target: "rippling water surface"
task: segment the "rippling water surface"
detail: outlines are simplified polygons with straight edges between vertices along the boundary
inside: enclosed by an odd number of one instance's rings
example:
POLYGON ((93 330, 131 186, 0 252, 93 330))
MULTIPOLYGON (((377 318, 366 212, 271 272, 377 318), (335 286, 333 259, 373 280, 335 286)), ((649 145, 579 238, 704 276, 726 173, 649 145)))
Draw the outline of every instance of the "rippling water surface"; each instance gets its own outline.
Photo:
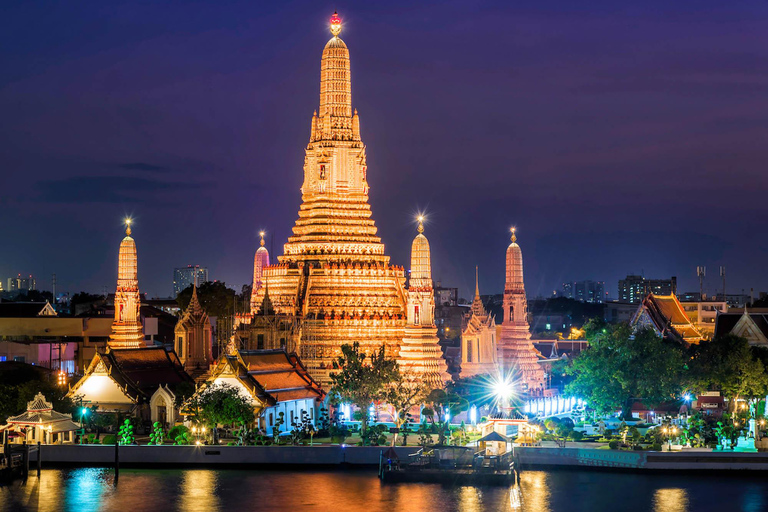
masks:
POLYGON ((75 511, 79 512, 106 511, 136 512, 145 511, 300 511, 366 512, 391 511, 460 511, 464 512, 499 511, 551 512, 564 511, 650 511, 663 512, 742 511, 751 512, 768 511, 768 487, 765 478, 750 476, 650 475, 572 472, 524 471, 518 485, 506 488, 496 487, 486 488, 425 484, 381 484, 372 469, 341 471, 298 471, 180 470, 121 470, 118 484, 114 486, 112 470, 96 468, 44 470, 40 479, 33 475, 24 483, 18 482, 0 488, 0 510, 75 511))

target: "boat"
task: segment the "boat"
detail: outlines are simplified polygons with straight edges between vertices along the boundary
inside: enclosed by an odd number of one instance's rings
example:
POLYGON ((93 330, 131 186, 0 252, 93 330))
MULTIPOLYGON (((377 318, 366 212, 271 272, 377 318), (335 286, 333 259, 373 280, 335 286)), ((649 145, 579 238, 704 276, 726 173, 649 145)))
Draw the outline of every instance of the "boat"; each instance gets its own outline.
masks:
POLYGON ((515 480, 513 452, 495 453, 488 447, 475 452, 475 447, 446 446, 438 446, 428 449, 423 448, 410 456, 402 462, 393 447, 380 453, 379 476, 382 481, 388 483, 414 482, 427 483, 439 483, 455 485, 511 485, 515 480))

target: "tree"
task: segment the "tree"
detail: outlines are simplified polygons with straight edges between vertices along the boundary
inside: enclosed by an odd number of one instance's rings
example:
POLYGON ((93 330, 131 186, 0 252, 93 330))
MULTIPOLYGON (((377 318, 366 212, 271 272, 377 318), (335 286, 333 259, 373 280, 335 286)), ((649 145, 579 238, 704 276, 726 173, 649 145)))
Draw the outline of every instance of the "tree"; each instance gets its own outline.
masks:
POLYGON ((709 341, 705 341, 692 349, 691 369, 689 382, 692 388, 700 392, 715 388, 720 389, 723 394, 729 401, 729 410, 733 411, 738 399, 745 399, 749 400, 765 396, 768 391, 768 378, 764 365, 761 361, 762 352, 751 348, 747 340, 731 334, 727 334, 709 341))
MULTIPOLYGON (((236 291, 227 287, 224 282, 214 281, 209 281, 199 284, 197 293, 200 304, 209 316, 222 317, 228 317, 233 316, 236 296, 236 291)), ((193 286, 191 285, 179 293, 176 300, 182 311, 186 310, 191 300, 193 286)))
POLYGON ((590 344, 565 370, 575 379, 565 387, 566 394, 583 398, 600 413, 610 413, 621 407, 623 419, 632 419, 631 407, 634 400, 641 399, 646 406, 653 406, 679 395, 684 368, 684 360, 681 348, 664 341, 650 329, 641 329, 635 332, 626 324, 607 326, 597 329, 591 321, 585 328, 590 344))
POLYGON ((332 402, 336 404, 345 402, 356 406, 361 414, 361 437, 365 443, 369 421, 369 408, 373 403, 387 400, 388 385, 399 378, 399 366, 396 361, 385 357, 385 348, 383 344, 379 350, 368 356, 360 350, 359 342, 352 345, 344 344, 341 348, 342 354, 333 363, 334 369, 339 371, 329 373, 332 384, 330 393, 332 402))
POLYGON ((465 411, 469 408, 469 402, 464 398, 458 394, 440 389, 434 389, 425 399, 426 406, 422 409, 422 414, 429 419, 430 423, 437 428, 438 438, 438 445, 444 445, 450 428, 448 414, 453 417, 465 411))
POLYGON ((239 390, 227 384, 221 384, 206 387, 195 394, 186 402, 184 410, 198 422, 208 427, 211 431, 215 442, 217 442, 217 425, 237 425, 241 426, 252 424, 255 418, 254 407, 248 397, 244 396, 239 390))
POLYGON ((53 372, 45 368, 18 362, 4 362, 0 367, 0 422, 4 423, 8 417, 20 414, 26 411, 27 403, 33 400, 35 395, 39 392, 43 394, 57 412, 70 413, 75 413, 75 404, 71 398, 66 396, 68 390, 55 384, 53 372))
MULTIPOLYGON (((389 384, 386 398, 387 404, 392 408, 392 416, 394 420, 396 428, 402 433, 404 447, 407 442, 408 428, 412 418, 410 412, 412 408, 420 404, 426 396, 429 390, 428 386, 419 376, 412 372, 407 371, 400 374, 399 378, 389 384)), ((393 436, 392 442, 392 446, 396 445, 398 433, 393 436)))

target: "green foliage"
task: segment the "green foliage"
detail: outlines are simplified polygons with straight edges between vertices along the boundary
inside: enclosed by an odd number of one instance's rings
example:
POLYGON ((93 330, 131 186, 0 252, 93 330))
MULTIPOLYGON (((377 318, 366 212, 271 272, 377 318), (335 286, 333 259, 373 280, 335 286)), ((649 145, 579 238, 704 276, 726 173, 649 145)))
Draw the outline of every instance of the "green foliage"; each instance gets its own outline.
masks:
POLYGON ((398 380, 400 375, 399 366, 395 360, 386 358, 384 344, 380 349, 369 356, 360 350, 360 344, 356 342, 352 345, 342 345, 341 350, 342 354, 334 361, 333 366, 336 371, 329 374, 332 384, 330 395, 333 403, 349 403, 357 407, 361 414, 361 438, 367 439, 366 432, 370 418, 368 409, 372 403, 386 401, 389 384, 398 380))
MULTIPOLYGON (((70 414, 75 412, 75 401, 65 396, 68 390, 56 385, 54 377, 47 369, 25 363, 13 362, 4 362, 0 367, 0 423, 5 423, 8 417, 20 414, 26 411, 27 403, 32 400, 39 391, 45 395, 47 401, 51 402, 55 411, 70 414)), ((79 415, 75 414, 75 418, 79 418, 79 415)))
POLYGON ((619 445, 619 441, 615 439, 611 439, 608 444, 610 449, 613 450, 614 450, 618 449, 619 445))
POLYGON ((150 440, 149 445, 164 445, 165 433, 161 423, 156 421, 153 425, 153 430, 150 434, 150 440))
POLYGON ((765 396, 768 391, 768 376, 765 367, 759 358, 760 353, 752 350, 746 339, 729 334, 709 341, 705 341, 692 349, 691 373, 690 378, 691 387, 699 391, 704 391, 714 388, 720 389, 729 402, 733 406, 739 398, 752 399, 765 396))
POLYGON ((435 389, 429 393, 425 399, 425 406, 422 410, 422 415, 430 420, 432 425, 437 428, 438 440, 438 445, 444 445, 449 431, 449 422, 446 416, 447 411, 452 418, 465 411, 469 408, 469 402, 458 394, 440 389, 435 389))
MULTIPOLYGON (((225 283, 220 281, 213 282, 209 281, 198 285, 197 293, 199 302, 202 307, 210 316, 221 317, 227 317, 233 315, 237 295, 235 290, 227 287, 225 283)), ((182 311, 187 308, 191 299, 193 285, 191 285, 179 293, 176 300, 182 311)))
POLYGON ((116 435, 112 434, 108 434, 102 437, 101 444, 104 445, 114 445, 117 439, 116 435))
POLYGON ((305 439, 315 434, 315 430, 311 420, 307 412, 303 410, 301 412, 301 416, 298 420, 294 420, 291 424, 292 429, 290 432, 290 440, 291 444, 296 445, 300 444, 305 439))
POLYGON ((130 419, 126 419, 123 424, 120 428, 118 433, 120 445, 130 445, 135 443, 134 431, 134 427, 130 419))
POLYGON ((386 425, 380 424, 373 424, 365 431, 361 433, 361 445, 366 446, 380 446, 386 444, 386 438, 385 433, 387 429, 386 425))
POLYGON ((236 431, 237 441, 236 446, 246 446, 254 444, 255 440, 256 434, 254 430, 250 428, 245 423, 236 431))
POLYGON ((171 428, 168 433, 168 439, 172 441, 174 445, 186 445, 191 444, 192 437, 189 428, 183 425, 178 425, 171 428))
MULTIPOLYGON (((389 384, 386 398, 387 404, 391 407, 395 425, 400 431, 402 438, 402 445, 406 446, 408 436, 413 419, 412 415, 410 411, 424 400, 429 391, 429 386, 418 376, 408 372, 404 372, 399 374, 397 379, 389 384)), ((393 438, 393 446, 396 444, 398 433, 393 438)))
POLYGON ((635 398, 642 398, 646 405, 653 406, 679 395, 681 380, 684 369, 684 358, 680 348, 664 341, 649 329, 641 329, 633 334, 632 329, 625 324, 607 326, 597 329, 592 322, 587 327, 587 337, 592 336, 589 347, 578 356, 566 370, 574 379, 566 388, 566 394, 583 397, 600 413, 610 413, 621 407, 624 419, 631 419, 631 404, 635 398))
POLYGON ((185 411, 194 416, 197 421, 213 429, 218 425, 248 425, 254 422, 254 408, 249 399, 239 392, 239 390, 227 384, 206 387, 189 398, 185 404, 185 411))
POLYGON ((272 440, 273 444, 279 444, 280 427, 285 423, 285 416, 283 412, 279 412, 276 417, 272 432, 272 440))

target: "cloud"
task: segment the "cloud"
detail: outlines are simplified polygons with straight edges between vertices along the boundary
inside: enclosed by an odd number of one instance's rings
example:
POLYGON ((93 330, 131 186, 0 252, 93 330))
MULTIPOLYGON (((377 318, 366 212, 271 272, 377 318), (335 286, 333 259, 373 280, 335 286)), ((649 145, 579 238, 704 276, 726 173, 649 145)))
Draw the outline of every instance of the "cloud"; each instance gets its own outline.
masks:
POLYGON ((41 194, 41 200, 54 203, 133 203, 154 202, 158 193, 163 193, 163 200, 166 201, 176 193, 202 189, 206 184, 183 182, 166 182, 147 179, 119 176, 98 176, 94 177, 81 176, 59 180, 52 180, 39 183, 38 189, 41 194))
POLYGON ((128 163, 120 164, 119 168, 127 170, 137 170, 142 171, 155 172, 168 171, 169 168, 145 163, 141 162, 136 162, 132 163, 128 163))

